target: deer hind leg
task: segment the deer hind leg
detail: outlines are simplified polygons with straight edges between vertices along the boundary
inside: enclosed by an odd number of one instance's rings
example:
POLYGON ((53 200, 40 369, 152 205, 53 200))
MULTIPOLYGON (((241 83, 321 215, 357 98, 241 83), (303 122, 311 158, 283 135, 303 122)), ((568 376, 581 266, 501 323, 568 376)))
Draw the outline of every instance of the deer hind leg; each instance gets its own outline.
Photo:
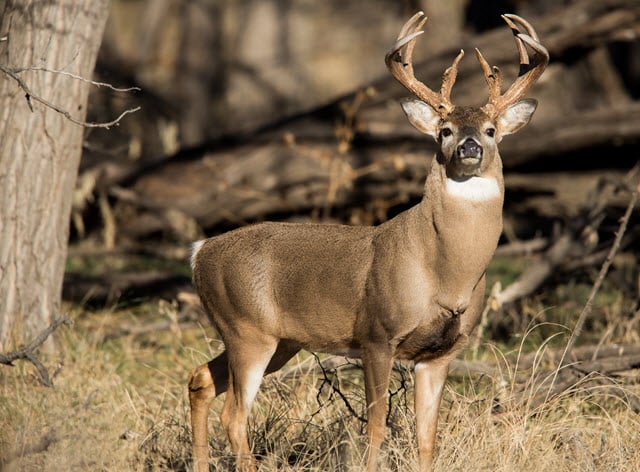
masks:
POLYGON ((299 351, 299 347, 285 342, 278 343, 276 339, 257 336, 245 337, 243 341, 226 344, 229 357, 229 388, 220 417, 222 425, 228 437, 232 451, 236 457, 236 466, 238 471, 252 471, 256 469, 255 461, 249 446, 247 432, 247 420, 253 403, 264 375, 275 371, 282 367, 289 359, 299 351))
MULTIPOLYGON (((225 351, 209 362, 198 367, 190 373, 188 383, 193 440, 193 455, 194 471, 199 472, 205 472, 209 470, 208 463, 208 447, 207 436, 208 430, 207 425, 209 408, 213 398, 227 391, 229 383, 228 353, 225 351)), ((278 370, 288 362, 300 349, 297 345, 282 340, 278 345, 276 351, 269 362, 265 374, 269 374, 278 370)))
POLYGON ((227 390, 228 380, 228 360, 226 350, 213 360, 194 369, 189 376, 188 385, 191 414, 193 459, 195 472, 205 472, 209 470, 208 460, 207 424, 209 407, 213 398, 227 390))

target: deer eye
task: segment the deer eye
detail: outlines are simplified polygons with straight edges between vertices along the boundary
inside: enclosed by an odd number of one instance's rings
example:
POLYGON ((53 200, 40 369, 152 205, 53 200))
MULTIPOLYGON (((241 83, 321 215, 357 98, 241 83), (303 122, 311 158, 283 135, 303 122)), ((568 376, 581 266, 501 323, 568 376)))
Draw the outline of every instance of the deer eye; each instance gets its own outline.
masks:
POLYGON ((451 129, 449 128, 443 128, 440 132, 440 134, 441 138, 445 138, 451 136, 453 133, 451 129))
POLYGON ((495 135, 495 128, 489 128, 484 132, 490 137, 494 137, 495 135))

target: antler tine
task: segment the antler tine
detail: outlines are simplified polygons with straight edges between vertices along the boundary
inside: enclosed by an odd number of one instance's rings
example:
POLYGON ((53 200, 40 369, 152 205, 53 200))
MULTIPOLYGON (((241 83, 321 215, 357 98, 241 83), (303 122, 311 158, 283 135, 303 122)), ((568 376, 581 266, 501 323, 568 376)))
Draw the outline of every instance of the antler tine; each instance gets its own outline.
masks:
MULTIPOLYGON (((396 51, 396 54, 401 61, 403 66, 408 74, 413 77, 413 51, 416 43, 415 39, 425 32, 421 29, 427 21, 427 17, 422 12, 418 12, 403 27, 393 47, 396 51), (402 56, 402 49, 404 49, 404 59, 402 56), (413 19, 415 24, 411 25, 413 19)), ((386 57, 384 61, 388 61, 386 57)))
POLYGON ((385 63, 392 73, 404 85, 404 81, 397 77, 400 76, 406 79, 413 77, 413 69, 412 56, 415 43, 414 39, 425 32, 419 29, 425 24, 427 19, 422 11, 419 11, 408 20, 403 26, 395 42, 385 56, 385 63))
POLYGON ((427 19, 423 11, 419 11, 411 17, 403 26, 396 40, 400 40, 412 33, 419 32, 417 31, 423 32, 419 29, 426 23, 427 19))
POLYGON ((528 35, 534 39, 534 40, 539 42, 539 38, 535 30, 531 24, 526 20, 518 15, 512 14, 505 14, 501 16, 513 30, 518 30, 518 27, 513 23, 517 23, 525 29, 528 35))
POLYGON ((480 52, 476 49, 476 54, 485 74, 486 79, 489 86, 489 100, 483 108, 487 113, 494 117, 498 115, 512 104, 522 98, 538 79, 544 71, 549 61, 549 52, 540 42, 537 34, 532 25, 518 15, 507 14, 501 16, 512 30, 519 55, 520 69, 519 76, 503 95, 499 95, 502 82, 501 74, 496 66, 492 70, 480 52), (529 46, 535 53, 533 58, 529 58, 525 45, 529 46), (526 33, 521 32, 520 28, 524 29, 526 33))
MULTIPOLYGON (((514 17, 524 21, 523 19, 515 15, 509 14, 501 15, 501 17, 507 24, 511 28, 518 51, 519 55, 519 61, 522 69, 523 65, 529 65, 529 57, 524 44, 518 37, 520 33, 519 28, 511 18, 514 17)), ((529 23, 526 23, 526 26, 523 25, 529 34, 529 29, 533 29, 529 23)), ((537 35, 534 30, 534 34, 537 35)))
POLYGON ((441 93, 437 93, 415 78, 414 74, 412 57, 417 37, 424 32, 420 29, 426 23, 427 19, 423 12, 419 11, 404 24, 397 39, 385 57, 385 62, 392 75, 406 88, 417 97, 436 109, 442 116, 446 116, 454 108, 450 100, 450 93, 457 74, 457 65, 463 56, 462 51, 454 61, 453 65, 444 72, 441 93))
POLYGON ((499 99, 501 92, 503 80, 501 72, 497 66, 491 67, 486 60, 478 48, 475 49, 477 59, 482 67, 484 76, 489 89, 488 103, 494 103, 499 99))
POLYGON ((458 70, 457 69, 459 63, 464 56, 464 51, 461 49, 459 53, 455 59, 450 67, 445 70, 442 81, 441 89, 440 93, 447 102, 451 103, 451 98, 450 98, 452 89, 457 77, 458 70))

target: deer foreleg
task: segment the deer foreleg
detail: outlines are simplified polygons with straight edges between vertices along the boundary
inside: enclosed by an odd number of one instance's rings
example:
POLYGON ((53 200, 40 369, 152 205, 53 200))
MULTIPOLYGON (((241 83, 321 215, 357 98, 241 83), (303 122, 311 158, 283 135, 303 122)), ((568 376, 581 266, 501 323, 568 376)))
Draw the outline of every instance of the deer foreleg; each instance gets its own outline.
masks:
POLYGON ((416 427, 419 457, 419 471, 428 472, 432 470, 439 409, 442 393, 448 372, 449 359, 440 359, 417 363, 415 367, 415 399, 416 427))
POLYGON ((368 418, 367 431, 368 444, 367 448, 366 471, 371 472, 376 471, 380 447, 385 437, 388 389, 392 364, 392 357, 391 348, 376 346, 374 348, 363 350, 363 361, 368 418))

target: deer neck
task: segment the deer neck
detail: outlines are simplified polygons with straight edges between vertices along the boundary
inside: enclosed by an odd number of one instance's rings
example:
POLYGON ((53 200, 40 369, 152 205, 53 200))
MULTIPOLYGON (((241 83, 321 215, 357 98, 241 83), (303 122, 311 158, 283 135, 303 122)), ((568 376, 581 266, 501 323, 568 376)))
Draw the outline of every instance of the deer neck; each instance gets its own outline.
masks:
POLYGON ((420 204, 415 207, 417 215, 411 220, 415 232, 412 236, 418 244, 426 265, 441 285, 441 291, 453 295, 463 287, 471 290, 482 276, 496 248, 502 229, 502 211, 504 196, 504 187, 500 160, 498 156, 495 164, 480 175, 466 179, 454 179, 448 176, 445 167, 435 158, 426 180, 424 196, 420 204))
POLYGON ((435 158, 426 179, 423 200, 419 203, 420 211, 432 229, 439 244, 459 248, 461 254, 478 251, 494 253, 502 228, 502 212, 504 197, 504 187, 500 157, 496 156, 495 162, 479 175, 462 179, 448 176, 445 165, 435 158))

